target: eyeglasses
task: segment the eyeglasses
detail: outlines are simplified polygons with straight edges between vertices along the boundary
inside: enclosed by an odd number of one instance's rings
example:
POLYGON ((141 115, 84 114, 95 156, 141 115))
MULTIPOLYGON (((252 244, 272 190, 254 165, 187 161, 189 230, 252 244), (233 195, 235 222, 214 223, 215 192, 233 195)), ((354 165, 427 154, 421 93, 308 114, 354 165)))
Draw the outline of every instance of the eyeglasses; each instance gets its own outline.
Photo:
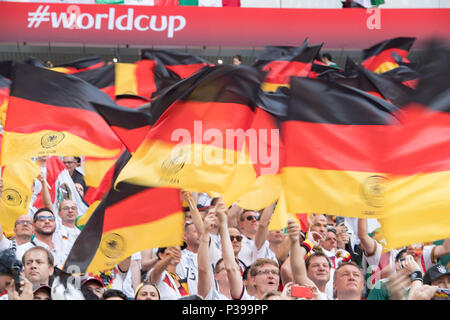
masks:
POLYGON ((76 209, 77 211, 77 207, 75 206, 70 206, 72 207, 66 206, 61 208, 63 209, 61 210, 66 210, 66 211, 71 209, 75 211, 76 209))
POLYGON ((278 270, 260 270, 259 272, 258 270, 256 274, 260 274, 267 275, 271 274, 275 276, 279 276, 279 274, 278 270))
POLYGON ((75 161, 63 161, 64 164, 70 164, 77 163, 75 161))
POLYGON ((36 217, 36 220, 39 221, 46 221, 44 220, 54 221, 55 219, 55 217, 53 216, 40 216, 36 217))
POLYGON ((20 225, 24 224, 28 225, 32 225, 32 222, 30 221, 18 220, 20 221, 16 221, 16 225, 20 225))
POLYGON ((256 220, 254 221, 259 221, 260 217, 258 216, 250 215, 246 217, 247 222, 248 221, 251 221, 256 220))
POLYGON ((231 241, 237 240, 235 241, 241 242, 242 240, 242 236, 238 236, 240 235, 236 236, 230 236, 231 241))

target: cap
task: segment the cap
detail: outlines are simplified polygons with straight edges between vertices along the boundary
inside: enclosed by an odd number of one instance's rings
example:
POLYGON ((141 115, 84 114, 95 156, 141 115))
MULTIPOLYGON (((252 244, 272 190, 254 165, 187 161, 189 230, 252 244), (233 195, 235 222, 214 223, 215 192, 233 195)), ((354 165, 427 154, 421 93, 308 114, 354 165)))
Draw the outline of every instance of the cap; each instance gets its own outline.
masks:
POLYGON ((35 294, 38 290, 43 289, 47 290, 50 295, 51 295, 51 288, 50 286, 45 284, 40 284, 42 285, 33 286, 33 294, 35 294))
POLYGON ((102 287, 106 287, 105 286, 102 279, 98 276, 90 276, 85 280, 83 281, 82 285, 84 285, 88 282, 91 281, 95 281, 99 283, 102 287))
POLYGON ((442 276, 446 275, 450 275, 450 270, 447 269, 445 265, 437 264, 432 266, 432 267, 428 269, 423 279, 425 284, 429 285, 434 281, 442 276))

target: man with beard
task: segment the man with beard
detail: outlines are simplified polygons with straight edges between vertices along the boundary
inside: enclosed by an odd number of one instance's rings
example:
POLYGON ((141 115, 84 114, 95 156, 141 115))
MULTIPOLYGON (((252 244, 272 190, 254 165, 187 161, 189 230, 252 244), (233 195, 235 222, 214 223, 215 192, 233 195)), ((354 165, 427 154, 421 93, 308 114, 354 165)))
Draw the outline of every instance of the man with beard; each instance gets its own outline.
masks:
POLYGON ((68 253, 64 248, 65 244, 62 239, 54 235, 56 228, 56 221, 55 216, 51 210, 47 208, 40 208, 35 214, 33 220, 33 226, 34 234, 31 238, 30 242, 24 245, 26 250, 33 247, 38 246, 43 247, 49 251, 52 255, 54 259, 55 266, 62 267, 63 263, 64 263, 68 253))

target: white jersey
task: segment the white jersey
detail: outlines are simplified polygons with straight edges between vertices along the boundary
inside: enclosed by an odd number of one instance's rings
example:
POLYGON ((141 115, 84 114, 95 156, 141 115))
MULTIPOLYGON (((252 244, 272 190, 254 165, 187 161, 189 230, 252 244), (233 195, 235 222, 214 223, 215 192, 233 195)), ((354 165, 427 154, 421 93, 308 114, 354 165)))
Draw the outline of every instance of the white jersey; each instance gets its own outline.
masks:
POLYGON ((198 267, 197 254, 184 248, 181 252, 181 258, 179 263, 176 268, 177 275, 182 279, 184 279, 187 281, 189 293, 193 295, 197 294, 198 278, 198 267))
POLYGON ((273 260, 278 264, 278 260, 274 252, 270 249, 270 245, 268 240, 267 239, 259 250, 257 249, 255 244, 253 242, 253 253, 252 257, 253 257, 252 263, 258 259, 265 258, 273 260))
POLYGON ((10 240, 3 236, 3 238, 0 242, 0 251, 2 251, 8 249, 12 249, 15 253, 18 260, 22 261, 23 254, 30 248, 30 247, 28 242, 21 245, 17 244, 16 240, 10 240))
POLYGON ((162 273, 160 278, 156 285, 157 285, 159 292, 160 290, 161 300, 177 300, 187 294, 183 294, 177 286, 174 280, 170 274, 165 269, 162 273))
POLYGON ((218 290, 217 289, 215 283, 213 283, 209 292, 205 298, 205 300, 231 300, 231 299, 224 295, 218 290))
POLYGON ((278 260, 274 252, 270 249, 270 245, 267 239, 259 250, 256 247, 254 240, 249 239, 245 235, 241 235, 243 236, 242 241, 241 250, 238 255, 238 259, 241 260, 248 268, 254 262, 258 259, 262 258, 266 258, 274 260, 278 265, 278 260))

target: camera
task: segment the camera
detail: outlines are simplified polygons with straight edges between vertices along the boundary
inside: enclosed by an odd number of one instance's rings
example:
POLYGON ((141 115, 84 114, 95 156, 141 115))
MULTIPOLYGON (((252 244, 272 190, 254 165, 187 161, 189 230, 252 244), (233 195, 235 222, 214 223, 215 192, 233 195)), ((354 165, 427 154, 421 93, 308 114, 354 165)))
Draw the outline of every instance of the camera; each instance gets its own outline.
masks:
POLYGON ((20 285, 21 279, 20 275, 23 267, 22 263, 16 258, 15 252, 11 249, 7 249, 0 252, 0 273, 10 275, 14 280, 16 289, 20 294, 20 285))

